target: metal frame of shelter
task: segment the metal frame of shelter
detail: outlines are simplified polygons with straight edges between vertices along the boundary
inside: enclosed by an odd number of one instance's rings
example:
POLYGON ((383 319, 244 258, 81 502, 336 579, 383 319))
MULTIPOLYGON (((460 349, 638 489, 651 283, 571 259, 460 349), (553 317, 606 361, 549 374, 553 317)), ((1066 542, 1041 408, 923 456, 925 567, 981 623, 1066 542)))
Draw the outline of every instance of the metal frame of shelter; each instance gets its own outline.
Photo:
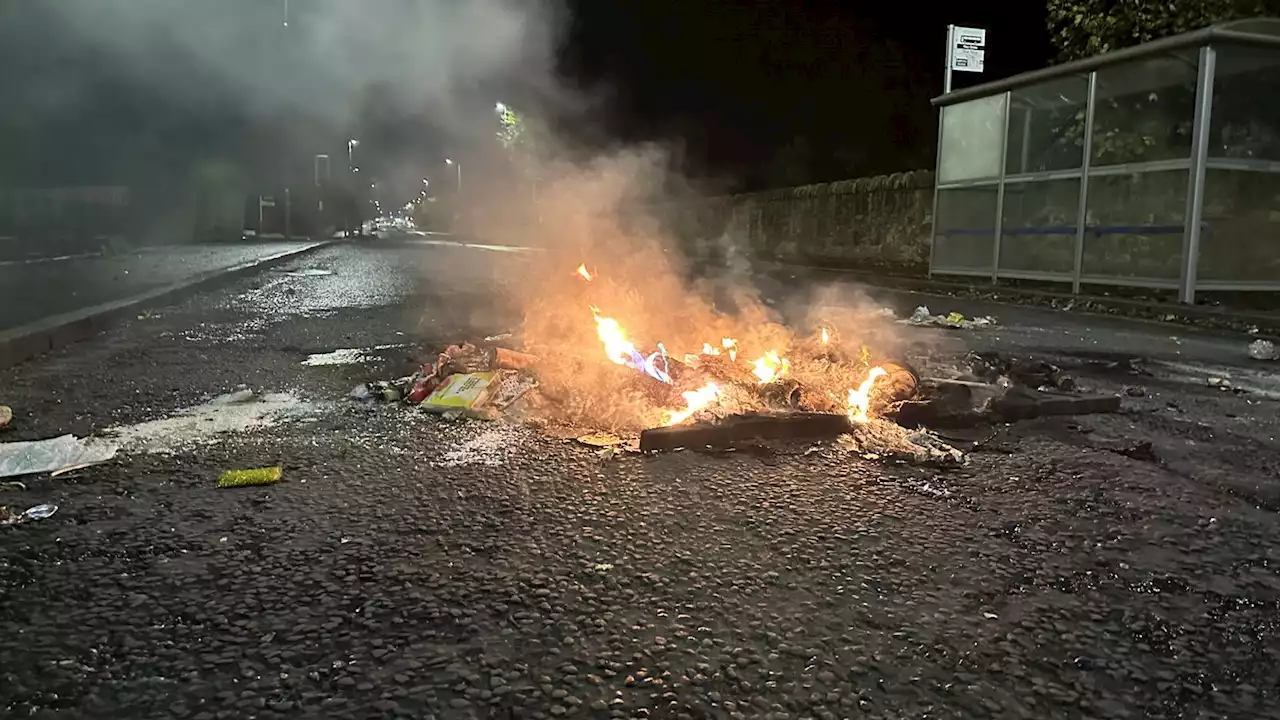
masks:
MULTIPOLYGON (((1227 23, 943 94, 931 102, 940 109, 938 156, 932 220, 930 275, 988 276, 993 284, 1002 279, 1015 279, 1069 282, 1075 294, 1086 284, 1177 289, 1181 303, 1193 303, 1197 291, 1224 290, 1280 290, 1280 275, 1274 280, 1248 280, 1217 277, 1205 281, 1197 280, 1202 237, 1207 230, 1203 218, 1207 170, 1229 170, 1280 174, 1280 157, 1270 160, 1210 156, 1210 134, 1219 51, 1225 47, 1247 47, 1276 55, 1272 61, 1280 73, 1280 20, 1254 19, 1227 23), (1099 71, 1181 53, 1189 65, 1195 52, 1195 97, 1188 157, 1094 166, 1095 114, 1099 99, 1099 71), (1082 90, 1087 77, 1087 97, 1083 104, 1083 132, 1079 168, 1010 173, 1007 159, 1014 94, 1070 78, 1077 78, 1082 90), (1078 203, 1072 220, 1050 229, 1065 241, 1074 233, 1074 264, 1068 273, 1061 268, 1001 268, 1001 253, 1004 236, 1006 189, 1022 184, 1057 180, 1079 182, 1078 203), (1089 223, 1090 181, 1108 177, 1146 175, 1183 170, 1187 175, 1185 210, 1180 223, 1136 228, 1100 228, 1089 223), (948 151, 945 129, 948 115, 969 104, 1003 97, 1002 125, 997 174, 946 180, 944 166, 948 151), (1174 236, 1181 234, 1180 276, 1158 277, 1116 274, 1091 274, 1085 266, 1085 242, 1103 232, 1164 235, 1172 245, 1174 236), (939 241, 955 240, 963 230, 939 226, 940 196, 952 190, 976 190, 996 191, 994 226, 971 232, 980 238, 970 246, 973 255, 981 255, 990 236, 990 258, 958 264, 939 258, 939 241)), ((1027 229, 1015 231, 1028 236, 1040 231, 1027 229)), ((1276 256, 1280 259, 1280 242, 1276 243, 1276 256)))

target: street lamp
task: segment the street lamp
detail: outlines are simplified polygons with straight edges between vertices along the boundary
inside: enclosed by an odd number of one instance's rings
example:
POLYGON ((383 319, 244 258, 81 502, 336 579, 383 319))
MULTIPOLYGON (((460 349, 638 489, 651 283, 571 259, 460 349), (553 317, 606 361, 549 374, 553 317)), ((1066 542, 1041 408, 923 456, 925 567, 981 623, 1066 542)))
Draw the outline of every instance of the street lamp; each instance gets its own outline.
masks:
POLYGON ((444 158, 447 165, 454 166, 456 170, 457 182, 457 192, 460 196, 462 186, 461 169, 461 165, 448 158, 444 158))

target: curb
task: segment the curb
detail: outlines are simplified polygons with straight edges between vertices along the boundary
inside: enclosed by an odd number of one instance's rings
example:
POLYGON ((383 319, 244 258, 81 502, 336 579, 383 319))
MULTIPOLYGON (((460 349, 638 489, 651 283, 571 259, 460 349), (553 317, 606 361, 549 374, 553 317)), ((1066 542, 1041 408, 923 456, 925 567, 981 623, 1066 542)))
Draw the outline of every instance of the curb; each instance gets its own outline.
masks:
POLYGON ((285 251, 203 274, 140 294, 43 319, 23 326, 0 332, 0 369, 8 368, 53 350, 86 340, 106 330, 126 316, 134 315, 139 307, 161 300, 170 300, 213 286, 217 283, 235 278, 291 260, 339 242, 335 241, 319 241, 305 247, 285 251))
POLYGON ((768 262, 769 267, 779 271, 809 271, 841 276, 884 290, 950 297, 968 293, 987 294, 991 296, 973 298, 987 302, 1025 307, 1037 307, 1078 314, 1143 321, 1160 324, 1187 326, 1195 319, 1248 322, 1275 332, 1254 337, 1280 336, 1280 314, 1227 308, 1144 301, 1134 299, 987 285, 980 285, 920 278, 879 274, 872 272, 786 263, 768 262), (1122 311, 1131 311, 1139 314, 1123 314, 1092 311, 1083 307, 1074 309, 1017 303, 1016 298, 1065 301, 1122 311))

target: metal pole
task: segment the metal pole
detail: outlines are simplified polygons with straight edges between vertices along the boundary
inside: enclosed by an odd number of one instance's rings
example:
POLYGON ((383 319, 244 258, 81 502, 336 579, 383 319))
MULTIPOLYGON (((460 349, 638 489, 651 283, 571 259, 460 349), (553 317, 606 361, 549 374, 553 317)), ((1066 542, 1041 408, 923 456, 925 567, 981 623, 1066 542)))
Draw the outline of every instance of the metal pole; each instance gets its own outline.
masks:
POLYGON ((462 186, 462 181, 461 164, 455 162, 456 171, 457 177, 457 193, 460 197, 462 186))
POLYGON ((1082 143, 1082 172, 1078 200, 1072 281, 1072 294, 1080 294, 1087 224, 1089 177, 1092 159, 1092 145, 1097 94, 1097 71, 1092 71, 1089 76, 1086 103, 1086 109, 1082 143))
MULTIPOLYGON (((937 187, 941 181, 941 167, 943 156, 944 119, 947 106, 939 107, 934 179, 934 193, 931 220, 931 233, 929 242, 930 254, 928 277, 933 278, 936 252, 936 244, 938 236, 938 213, 940 192, 937 187)), ((955 25, 948 25, 947 34, 947 45, 944 55, 944 95, 950 92, 952 79, 952 53, 955 25)))
POLYGON ((1216 65, 1216 49, 1207 45, 1200 49, 1199 57, 1196 100, 1185 216, 1184 236, 1182 250, 1182 268, 1179 301, 1186 304, 1194 304, 1197 278, 1207 160, 1216 65))
POLYGON ((1010 121, 1011 99, 1011 91, 1006 91, 1004 98, 1003 134, 999 164, 999 176, 997 193, 996 212, 992 254, 991 281, 993 285, 997 283, 998 279, 1003 227, 1003 220, 1006 180, 1006 166, 1008 146, 1008 133, 1010 121))
POLYGON ((289 188, 285 188, 285 223, 284 234, 286 240, 292 240, 291 215, 291 192, 289 188))
POLYGON ((955 28, 955 24, 949 24, 947 34, 947 46, 944 54, 945 60, 944 85, 943 92, 944 95, 950 93, 952 88, 952 73, 954 44, 955 28))
MULTIPOLYGON (((1029 137, 1032 121, 1032 113, 1029 105, 1024 113, 1023 121, 1019 173, 1027 173, 1029 161, 1029 137)), ((1008 110, 1012 112, 1012 106, 1008 110)))

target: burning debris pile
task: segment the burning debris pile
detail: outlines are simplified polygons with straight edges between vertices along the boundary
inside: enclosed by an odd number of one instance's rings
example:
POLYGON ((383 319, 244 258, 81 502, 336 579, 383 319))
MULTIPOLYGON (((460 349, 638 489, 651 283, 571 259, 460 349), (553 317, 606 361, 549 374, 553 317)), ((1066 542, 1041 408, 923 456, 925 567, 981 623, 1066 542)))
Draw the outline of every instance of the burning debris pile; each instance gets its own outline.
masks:
MULTIPOLYGON (((672 344, 655 338, 643 324, 639 335, 604 306, 609 299, 636 308, 644 303, 638 291, 616 285, 594 291, 599 278, 583 264, 576 269, 577 291, 567 303, 562 290, 528 309, 521 332, 448 347, 411 377, 357 387, 355 397, 404 401, 445 417, 506 418, 532 425, 559 436, 600 438, 602 432, 642 451, 731 446, 758 441, 840 439, 840 446, 863 455, 940 463, 959 463, 963 455, 923 428, 954 424, 978 424, 1045 414, 1046 391, 1071 391, 1070 379, 1056 367, 975 356, 967 371, 950 377, 923 379, 905 359, 875 355, 875 320, 892 323, 883 310, 870 311, 858 327, 860 338, 848 343, 834 326, 820 324, 801 337, 761 316, 746 332, 734 332, 732 325, 741 321, 702 309, 690 332, 680 333, 678 317, 670 321, 672 344)), ((1065 406, 1072 412, 1111 411, 1114 398, 1083 405, 1073 398, 1065 406)))

